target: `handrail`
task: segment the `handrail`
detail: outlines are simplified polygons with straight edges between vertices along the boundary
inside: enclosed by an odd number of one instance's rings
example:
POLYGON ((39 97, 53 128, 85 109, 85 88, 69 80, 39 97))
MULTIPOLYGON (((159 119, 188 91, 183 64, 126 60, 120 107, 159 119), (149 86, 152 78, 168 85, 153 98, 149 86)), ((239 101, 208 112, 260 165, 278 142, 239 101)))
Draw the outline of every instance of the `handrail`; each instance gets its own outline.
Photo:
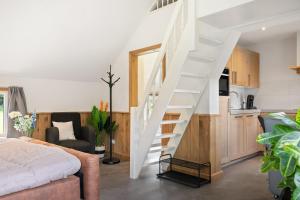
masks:
MULTIPOLYGON (((166 34, 164 38, 158 55, 156 60, 154 64, 154 67, 151 74, 146 86, 144 95, 143 95, 142 99, 139 104, 138 109, 138 117, 140 120, 142 116, 143 118, 144 110, 145 106, 149 97, 149 95, 147 95, 151 93, 152 86, 160 67, 161 63, 162 62, 164 57, 167 52, 169 45, 172 47, 170 43, 173 36, 175 36, 171 34, 176 34, 177 23, 179 18, 182 17, 180 12, 184 12, 184 1, 185 0, 177 1, 177 2, 174 13, 171 18, 171 22, 170 22, 166 32, 166 34)), ((173 58, 169 58, 173 55, 169 54, 167 59, 171 59, 173 58)), ((173 50, 174 51, 176 50, 176 46, 173 50)), ((183 20, 183 25, 185 25, 185 23, 183 20)), ((176 52, 169 52, 173 54, 176 52)), ((179 41, 174 41, 177 42, 179 41)))

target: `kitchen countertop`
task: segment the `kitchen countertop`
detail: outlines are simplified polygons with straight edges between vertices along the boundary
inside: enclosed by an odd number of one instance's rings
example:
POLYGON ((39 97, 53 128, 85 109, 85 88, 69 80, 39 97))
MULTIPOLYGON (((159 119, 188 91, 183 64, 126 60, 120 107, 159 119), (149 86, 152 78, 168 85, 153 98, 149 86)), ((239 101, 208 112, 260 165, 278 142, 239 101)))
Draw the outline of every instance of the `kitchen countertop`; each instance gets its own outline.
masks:
POLYGON ((258 114, 262 111, 259 109, 231 109, 230 112, 231 115, 248 114, 258 114))
POLYGON ((280 112, 284 112, 288 114, 296 114, 297 112, 297 110, 295 109, 289 109, 291 110, 285 109, 264 109, 260 112, 267 113, 273 113, 280 112))

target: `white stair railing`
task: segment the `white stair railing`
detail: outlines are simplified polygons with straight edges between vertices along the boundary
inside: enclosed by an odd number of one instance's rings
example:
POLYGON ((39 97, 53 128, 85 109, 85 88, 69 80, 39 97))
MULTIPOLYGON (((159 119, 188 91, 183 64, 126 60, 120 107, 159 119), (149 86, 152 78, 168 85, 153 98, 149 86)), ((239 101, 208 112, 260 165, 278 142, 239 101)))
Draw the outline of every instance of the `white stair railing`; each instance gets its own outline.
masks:
MULTIPOLYGON (((153 108, 157 99, 159 95, 159 91, 163 84, 161 81, 158 85, 156 79, 161 79, 160 69, 162 68, 162 63, 165 55, 167 64, 171 62, 176 51, 184 28, 186 24, 187 20, 187 12, 188 0, 181 0, 178 1, 173 15, 171 19, 170 25, 167 30, 158 55, 148 82, 145 88, 145 91, 142 99, 139 103, 139 114, 138 118, 140 119, 144 118, 146 122, 150 119, 153 108)), ((145 122, 144 126, 147 124, 145 122)))
MULTIPOLYGON (((169 27, 168 27, 158 55, 148 82, 146 86, 144 96, 143 94, 143 99, 139 103, 139 107, 131 109, 131 144, 130 148, 131 156, 131 169, 130 173, 131 178, 137 178, 140 171, 142 165, 145 159, 147 152, 151 145, 152 141, 148 141, 146 145, 141 149, 138 148, 141 147, 140 140, 145 138, 144 132, 147 125, 152 116, 152 113, 156 105, 157 100, 161 94, 161 90, 165 83, 161 82, 158 85, 156 80, 161 77, 159 71, 165 55, 167 65, 172 62, 177 51, 182 38, 182 35, 189 20, 191 19, 194 27, 195 13, 195 0, 178 0, 176 3, 175 9, 170 21, 169 27)), ((151 129, 159 129, 159 123, 157 123, 157 127, 151 127, 151 129)), ((173 71, 172 67, 170 67, 170 71, 173 71)), ((157 133, 152 132, 153 136, 157 133)))

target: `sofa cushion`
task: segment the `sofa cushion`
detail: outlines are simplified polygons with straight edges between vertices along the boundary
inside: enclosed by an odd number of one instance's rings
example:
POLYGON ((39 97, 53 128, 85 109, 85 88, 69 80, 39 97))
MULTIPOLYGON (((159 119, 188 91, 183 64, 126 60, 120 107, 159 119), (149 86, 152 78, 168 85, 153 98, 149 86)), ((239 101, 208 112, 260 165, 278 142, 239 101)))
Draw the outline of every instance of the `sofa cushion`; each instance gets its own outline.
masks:
POLYGON ((90 152, 90 149, 91 147, 89 142, 82 140, 61 140, 63 141, 59 141, 59 145, 65 147, 70 148, 84 152, 90 152))
POLYGON ((57 122, 53 121, 53 126, 58 128, 59 132, 59 138, 60 142, 62 140, 74 140, 76 139, 74 135, 73 123, 72 121, 66 122, 57 122))
MULTIPOLYGON (((51 122, 55 121, 56 122, 67 122, 71 121, 73 122, 73 126, 74 132, 76 139, 82 139, 80 138, 81 130, 81 122, 80 113, 72 113, 66 112, 68 113, 51 113, 51 122)), ((52 124, 53 126, 53 123, 52 124)))

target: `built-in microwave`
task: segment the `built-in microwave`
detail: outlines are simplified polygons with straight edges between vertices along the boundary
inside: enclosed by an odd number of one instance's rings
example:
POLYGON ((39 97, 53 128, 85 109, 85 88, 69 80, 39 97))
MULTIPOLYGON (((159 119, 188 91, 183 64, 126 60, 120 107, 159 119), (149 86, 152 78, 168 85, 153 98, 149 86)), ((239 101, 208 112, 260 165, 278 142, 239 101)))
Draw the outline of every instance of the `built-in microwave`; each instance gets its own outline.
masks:
POLYGON ((224 69, 224 70, 219 80, 219 96, 229 96, 229 69, 224 69))

